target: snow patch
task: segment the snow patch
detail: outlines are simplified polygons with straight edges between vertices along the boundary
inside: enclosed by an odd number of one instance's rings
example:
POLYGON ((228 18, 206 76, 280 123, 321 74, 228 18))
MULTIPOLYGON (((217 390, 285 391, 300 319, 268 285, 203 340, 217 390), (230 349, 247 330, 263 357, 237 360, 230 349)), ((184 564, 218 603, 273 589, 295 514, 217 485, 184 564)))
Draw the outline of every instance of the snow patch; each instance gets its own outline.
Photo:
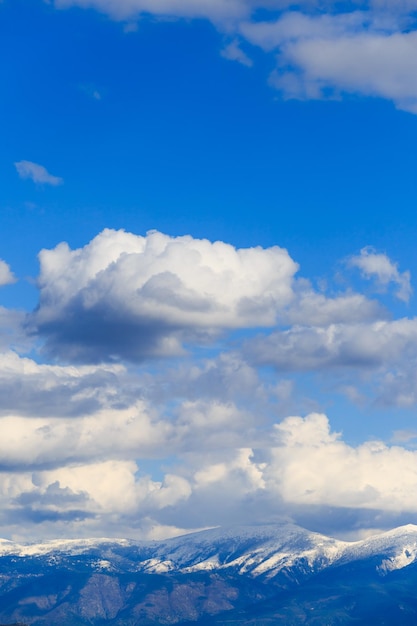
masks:
POLYGON ((392 558, 384 559, 381 564, 377 569, 382 573, 388 573, 386 572, 402 569, 406 567, 412 563, 416 561, 417 555, 417 543, 412 544, 404 547, 401 552, 392 558))
POLYGON ((218 555, 214 555, 214 556, 204 560, 192 566, 183 568, 181 571, 185 573, 205 570, 210 571, 221 567, 219 560, 218 555))
POLYGON ((161 560, 154 558, 146 560, 141 563, 141 569, 146 572, 151 573, 166 573, 174 569, 174 564, 169 560, 161 560))

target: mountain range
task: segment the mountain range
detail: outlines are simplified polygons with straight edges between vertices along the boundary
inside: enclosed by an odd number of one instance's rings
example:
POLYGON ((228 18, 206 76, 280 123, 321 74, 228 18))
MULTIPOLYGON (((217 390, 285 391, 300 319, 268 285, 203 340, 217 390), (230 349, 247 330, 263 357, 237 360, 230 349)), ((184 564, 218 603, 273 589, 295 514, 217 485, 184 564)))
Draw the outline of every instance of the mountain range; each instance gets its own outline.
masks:
POLYGON ((34 544, 22 544, 0 539, 0 625, 55 626, 150 626, 163 624, 185 626, 229 626, 240 625, 261 626, 306 624, 321 626, 337 624, 417 625, 417 526, 409 525, 360 541, 346 542, 315 533, 289 523, 275 525, 217 528, 162 541, 139 542, 123 539, 60 540, 34 544))

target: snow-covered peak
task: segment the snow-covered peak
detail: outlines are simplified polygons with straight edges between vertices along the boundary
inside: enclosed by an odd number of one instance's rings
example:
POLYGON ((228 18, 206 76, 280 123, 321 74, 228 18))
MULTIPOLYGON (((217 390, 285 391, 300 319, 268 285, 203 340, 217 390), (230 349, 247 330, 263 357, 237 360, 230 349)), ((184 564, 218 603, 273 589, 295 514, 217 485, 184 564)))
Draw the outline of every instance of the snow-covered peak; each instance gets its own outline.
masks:
POLYGON ((138 571, 153 573, 208 571, 229 569, 238 573, 270 578, 281 572, 295 569, 302 574, 316 572, 333 565, 342 565, 348 562, 370 558, 379 558, 375 566, 382 573, 408 566, 417 560, 417 526, 411 524, 356 542, 342 541, 309 531, 290 523, 281 523, 268 525, 215 528, 161 541, 138 542, 125 539, 88 539, 56 540, 33 544, 19 543, 0 539, 0 558, 8 556, 41 558, 45 557, 54 561, 64 559, 68 566, 68 559, 83 558, 92 568, 113 571, 138 571))
POLYGON ((273 576, 283 569, 291 567, 296 563, 307 569, 311 568, 317 570, 328 565, 340 556, 346 543, 308 531, 293 524, 284 523, 263 526, 244 526, 212 529, 172 539, 155 544, 153 558, 162 562, 168 560, 172 565, 172 569, 185 572, 232 568, 243 574, 248 573, 254 576, 273 576))
POLYGON ((3 539, 0 539, 0 556, 13 555, 22 557, 25 556, 39 556, 53 553, 70 554, 75 555, 84 553, 96 549, 100 549, 107 545, 112 545, 129 546, 134 542, 124 539, 119 539, 101 538, 99 539, 80 539, 58 540, 51 540, 39 543, 19 543, 3 539))

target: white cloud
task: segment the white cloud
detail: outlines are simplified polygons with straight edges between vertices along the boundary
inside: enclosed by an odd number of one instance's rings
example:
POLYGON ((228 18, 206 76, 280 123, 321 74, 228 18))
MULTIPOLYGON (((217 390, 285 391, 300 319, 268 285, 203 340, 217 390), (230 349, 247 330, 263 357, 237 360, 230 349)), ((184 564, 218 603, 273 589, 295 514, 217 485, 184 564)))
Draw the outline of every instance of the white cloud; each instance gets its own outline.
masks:
POLYGON ((92 511, 108 514, 127 514, 137 513, 146 506, 157 510, 173 504, 189 496, 189 490, 187 480, 170 475, 165 478, 165 482, 156 482, 146 477, 139 479, 136 475, 139 469, 136 463, 132 461, 122 461, 109 460, 102 463, 92 464, 61 468, 53 471, 39 473, 36 477, 36 481, 41 487, 46 486, 57 480, 62 487, 67 487, 76 493, 87 493, 92 504, 92 511))
POLYGON ((339 433, 332 433, 327 416, 315 413, 304 417, 289 417, 274 426, 266 439, 263 447, 249 447, 187 456, 189 466, 186 475, 192 491, 173 516, 158 518, 161 523, 169 519, 179 525, 185 517, 191 525, 201 524, 203 519, 207 524, 239 522, 243 515, 246 520, 265 520, 284 515, 299 518, 320 520, 322 527, 326 524, 325 511, 332 510, 333 526, 331 531, 351 529, 352 520, 366 526, 390 524, 406 511, 410 519, 417 519, 417 506, 410 496, 417 487, 417 452, 397 445, 389 446, 380 441, 369 441, 356 446, 347 444, 339 433))
MULTIPOLYGON (((60 356, 75 341, 80 360, 87 360, 85 350, 110 358, 132 355, 124 345, 134 342, 140 356, 156 354, 162 340, 185 342, 218 335, 220 331, 270 326, 270 336, 249 338, 242 352, 222 342, 210 347, 209 359, 191 351, 187 358, 151 367, 96 365, 70 366, 41 364, 10 351, 0 353, 0 521, 5 529, 28 528, 28 534, 176 534, 180 528, 265 519, 278 515, 312 515, 312 511, 332 507, 368 515, 368 522, 374 524, 378 515, 398 515, 407 508, 417 519, 417 507, 406 504, 406 489, 414 489, 417 473, 417 452, 375 441, 352 447, 331 430, 326 416, 290 417, 271 427, 283 415, 300 411, 299 377, 281 379, 264 363, 286 372, 312 370, 326 373, 326 385, 337 370, 343 370, 343 391, 355 401, 375 383, 377 401, 385 405, 412 406, 416 401, 417 327, 416 319, 385 320, 378 304, 351 292, 332 298, 316 293, 308 281, 293 278, 298 266, 282 248, 238 250, 228 244, 151 232, 145 237, 107 230, 80 249, 72 250, 65 244, 41 253, 40 306, 32 317, 60 356), (154 343, 143 346, 152 331, 154 343), (91 344, 91 334, 96 332, 97 344, 91 344), (297 396, 297 409, 292 409, 293 396, 297 396), (278 331, 276 324, 290 326, 278 331), (399 487, 394 494, 394 477, 399 487)), ((359 268, 368 275, 402 288, 403 275, 391 260, 368 249, 359 258, 359 268)))
POLYGON ((387 287, 390 283, 394 283, 397 287, 396 296, 407 303, 412 292, 412 288, 410 282, 411 277, 409 271, 398 272, 398 264, 392 262, 386 254, 381 253, 377 253, 370 247, 366 247, 361 250, 359 255, 353 256, 348 260, 348 264, 352 267, 356 267, 360 269, 362 275, 366 278, 375 278, 380 286, 387 287))
POLYGON ((268 336, 255 338, 246 344, 246 353, 258 363, 267 363, 285 371, 294 370, 309 370, 338 367, 369 368, 377 368, 383 366, 391 367, 417 358, 417 319, 405 319, 357 324, 332 324, 325 328, 302 326, 292 328, 286 331, 272 333, 268 336))
POLYGON ((19 176, 23 179, 29 179, 36 183, 57 186, 63 184, 63 179, 59 177, 51 175, 44 166, 38 164, 33 162, 22 160, 24 161, 15 162, 15 166, 19 176))
POLYGON ((14 414, 35 417, 54 417, 88 415, 104 407, 108 408, 116 405, 122 409, 123 402, 128 404, 130 400, 122 399, 120 388, 120 380, 125 370, 122 366, 94 367, 96 366, 67 367, 36 363, 33 359, 19 357, 17 353, 9 350, 0 353, 0 415, 14 414))
POLYGON ((307 281, 298 281, 296 287, 296 296, 281 317, 281 322, 294 325, 327 326, 331 324, 346 323, 356 323, 387 318, 387 313, 377 301, 370 300, 361 294, 348 292, 332 297, 328 297, 313 290, 307 281))
POLYGON ((152 481, 148 476, 138 476, 138 466, 134 461, 107 460, 103 462, 57 468, 53 471, 40 471, 33 474, 17 474, 14 488, 10 490, 9 474, 0 475, 0 502, 9 500, 10 521, 21 518, 27 523, 31 519, 37 523, 51 519, 73 522, 73 527, 83 526, 86 520, 93 519, 104 528, 128 518, 140 517, 146 527, 149 510, 155 513, 165 508, 173 506, 189 497, 191 489, 186 479, 168 473, 162 482, 152 481))
POLYGON ((315 40, 333 40, 348 33, 353 36, 362 30, 369 22, 370 14, 360 11, 336 14, 307 15, 297 11, 285 13, 277 20, 269 21, 254 21, 242 22, 239 27, 241 33, 249 42, 260 47, 266 51, 278 50, 283 45, 292 42, 315 40))
POLYGON ((277 491, 285 502, 295 504, 361 508, 390 511, 417 511, 417 506, 411 495, 417 487, 417 452, 408 450, 398 446, 388 446, 379 441, 369 441, 356 447, 350 446, 343 441, 339 434, 331 432, 327 416, 319 414, 312 414, 304 418, 290 417, 275 427, 278 446, 271 448, 271 455, 265 469, 264 476, 268 489, 277 491))
POLYGON ((127 409, 104 409, 87 416, 75 418, 29 417, 10 414, 0 419, 0 431, 1 435, 0 448, 1 465, 5 468, 28 468, 57 467, 71 463, 85 463, 108 458, 118 459, 138 457, 142 458, 163 456, 175 451, 181 442, 181 436, 178 437, 174 427, 162 419, 154 419, 150 410, 142 401, 127 409))
POLYGON ((221 56, 226 59, 238 62, 248 67, 253 67, 253 62, 250 58, 241 48, 237 40, 233 40, 221 50, 221 56))
POLYGON ((184 451, 203 450, 215 450, 239 447, 245 445, 248 432, 252 432, 252 441, 256 438, 255 416, 249 412, 237 407, 234 403, 230 402, 226 404, 214 399, 210 401, 193 401, 185 400, 180 406, 174 428, 178 439, 177 446, 184 451))
POLYGON ((153 403, 164 402, 174 397, 187 398, 191 401, 211 401, 215 399, 225 405, 239 401, 249 408, 252 402, 265 396, 266 391, 256 369, 252 367, 237 354, 232 352, 225 352, 214 358, 196 361, 183 360, 180 364, 176 363, 174 367, 166 372, 155 373, 144 378, 143 383, 153 403))
POLYGON ((219 483, 223 483, 225 487, 225 491, 229 493, 234 491, 236 495, 240 498, 247 493, 265 489, 265 485, 263 474, 264 465, 259 465, 253 462, 253 452, 251 448, 242 448, 232 452, 229 457, 220 462, 208 464, 204 468, 197 470, 194 476, 195 487, 197 491, 204 489, 208 486, 215 485, 217 489, 219 483))
POLYGON ((0 259, 0 286, 11 284, 15 282, 17 280, 10 268, 10 266, 4 261, 0 259))
POLYGON ((12 352, 0 353, 0 466, 11 470, 57 468, 63 465, 88 463, 109 459, 160 459, 166 456, 198 450, 212 450, 238 447, 246 444, 247 432, 254 433, 255 415, 247 408, 239 408, 232 400, 238 397, 243 404, 263 386, 253 372, 243 363, 224 357, 220 365, 224 371, 215 372, 215 363, 207 371, 197 369, 186 382, 187 367, 178 378, 168 372, 164 375, 134 377, 121 366, 59 366, 39 364, 28 358, 23 358, 12 352), (223 372, 227 378, 210 388, 210 374, 223 378, 223 372), (251 384, 241 398, 239 384, 251 384))
MULTIPOLYGON (((45 430, 40 438, 39 419, 20 423, 14 418, 3 424, 1 456, 4 460, 18 448, 29 450, 33 459, 41 459, 49 433, 58 464, 52 468, 38 466, 26 472, 22 464, 9 473, 4 465, 0 474, 1 522, 13 527, 20 523, 26 526, 26 539, 39 531, 39 525, 55 520, 55 534, 61 522, 65 522, 64 533, 68 535, 115 534, 146 534, 149 520, 153 520, 156 534, 176 534, 175 529, 238 521, 242 519, 262 521, 277 515, 314 516, 314 512, 329 507, 343 511, 357 510, 359 516, 368 511, 368 524, 384 523, 384 516, 400 515, 404 511, 416 517, 417 507, 410 495, 417 487, 417 452, 398 445, 388 446, 380 441, 369 441, 357 446, 348 445, 339 433, 332 433, 327 416, 315 413, 302 417, 289 417, 266 431, 262 442, 255 444, 247 430, 248 446, 236 446, 234 441, 207 451, 198 441, 207 425, 220 434, 227 431, 230 416, 224 408, 215 414, 203 416, 186 405, 188 424, 195 428, 194 450, 182 455, 180 467, 156 480, 140 471, 141 463, 133 459, 134 449, 140 454, 141 444, 125 415, 120 420, 114 412, 109 420, 102 414, 94 425, 91 420, 84 423, 82 447, 93 455, 68 462, 70 450, 77 451, 69 424, 64 422, 59 445, 52 431, 45 430), (94 456, 97 449, 102 449, 102 458, 94 456), (119 450, 124 450, 124 457, 116 458, 119 450), (101 434, 108 430, 107 443, 101 434), (65 454, 64 439, 68 450, 65 454)), ((177 432, 173 440, 182 438, 184 422, 180 420, 171 426, 177 432)), ((334 530, 344 525, 336 517, 334 530)), ((408 440, 397 435, 399 442, 408 440)), ((142 422, 142 436, 146 439, 142 422)))
POLYGON ((406 350, 404 357, 404 361, 397 367, 387 372, 381 377, 376 402, 377 406, 390 407, 411 408, 417 403, 417 382, 416 363, 414 359, 408 358, 406 350))
MULTIPOLYGON (((350 19, 344 32, 339 28, 343 23, 339 15, 334 18, 337 22, 332 28, 319 22, 319 18, 309 18, 302 16, 305 28, 292 37, 285 31, 285 24, 275 33, 276 39, 266 29, 264 46, 268 49, 276 42, 278 54, 278 66, 271 76, 271 85, 280 90, 286 98, 309 99, 318 99, 326 97, 337 97, 344 92, 384 98, 393 101, 398 108, 417 114, 417 89, 414 79, 417 69, 416 53, 417 49, 417 32, 380 32, 365 25, 360 29, 356 27, 352 32, 350 19)), ((251 40, 262 42, 262 33, 255 30, 251 40)), ((326 15, 326 21, 330 23, 334 19, 326 15)), ((246 32, 251 36, 249 27, 246 32)))
POLYGON ((416 8, 415 0, 353 0, 343 4, 333 1, 306 0, 295 3, 290 0, 54 0, 57 8, 76 6, 95 9, 128 24, 144 15, 174 18, 204 18, 212 21, 221 32, 233 40, 220 54, 249 66, 253 62, 237 43, 237 38, 244 38, 247 43, 259 46, 267 52, 279 55, 277 69, 271 74, 270 84, 281 92, 285 98, 314 99, 337 97, 346 92, 390 99, 398 108, 417 114, 417 90, 415 78, 417 67, 417 35, 412 15, 416 8), (263 21, 259 20, 258 10, 262 10, 263 21))
POLYGON ((65 358, 96 361, 122 355, 132 359, 181 353, 183 340, 204 340, 224 329, 274 325, 279 311, 291 302, 293 277, 298 267, 285 250, 278 247, 239 249, 225 243, 194 239, 190 236, 172 237, 153 231, 143 237, 120 231, 105 230, 82 249, 72 250, 64 242, 52 250, 43 250, 39 256, 41 268, 39 280, 40 304, 32 319, 32 324, 47 337, 47 346, 50 351, 65 358))

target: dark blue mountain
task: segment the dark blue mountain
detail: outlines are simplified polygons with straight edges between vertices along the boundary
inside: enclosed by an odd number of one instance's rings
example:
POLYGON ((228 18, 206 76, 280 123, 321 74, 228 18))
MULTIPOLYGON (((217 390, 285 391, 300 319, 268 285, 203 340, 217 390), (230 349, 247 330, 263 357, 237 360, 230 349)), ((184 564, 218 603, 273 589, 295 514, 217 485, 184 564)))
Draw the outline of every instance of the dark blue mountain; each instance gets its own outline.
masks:
POLYGON ((233 625, 270 626, 274 624, 342 625, 346 624, 417 625, 417 526, 405 526, 363 541, 343 542, 288 524, 278 525, 214 529, 160 542, 137 542, 114 539, 58 541, 26 545, 0 541, 0 624, 25 624, 29 626, 151 626, 163 624, 184 626, 233 625))

